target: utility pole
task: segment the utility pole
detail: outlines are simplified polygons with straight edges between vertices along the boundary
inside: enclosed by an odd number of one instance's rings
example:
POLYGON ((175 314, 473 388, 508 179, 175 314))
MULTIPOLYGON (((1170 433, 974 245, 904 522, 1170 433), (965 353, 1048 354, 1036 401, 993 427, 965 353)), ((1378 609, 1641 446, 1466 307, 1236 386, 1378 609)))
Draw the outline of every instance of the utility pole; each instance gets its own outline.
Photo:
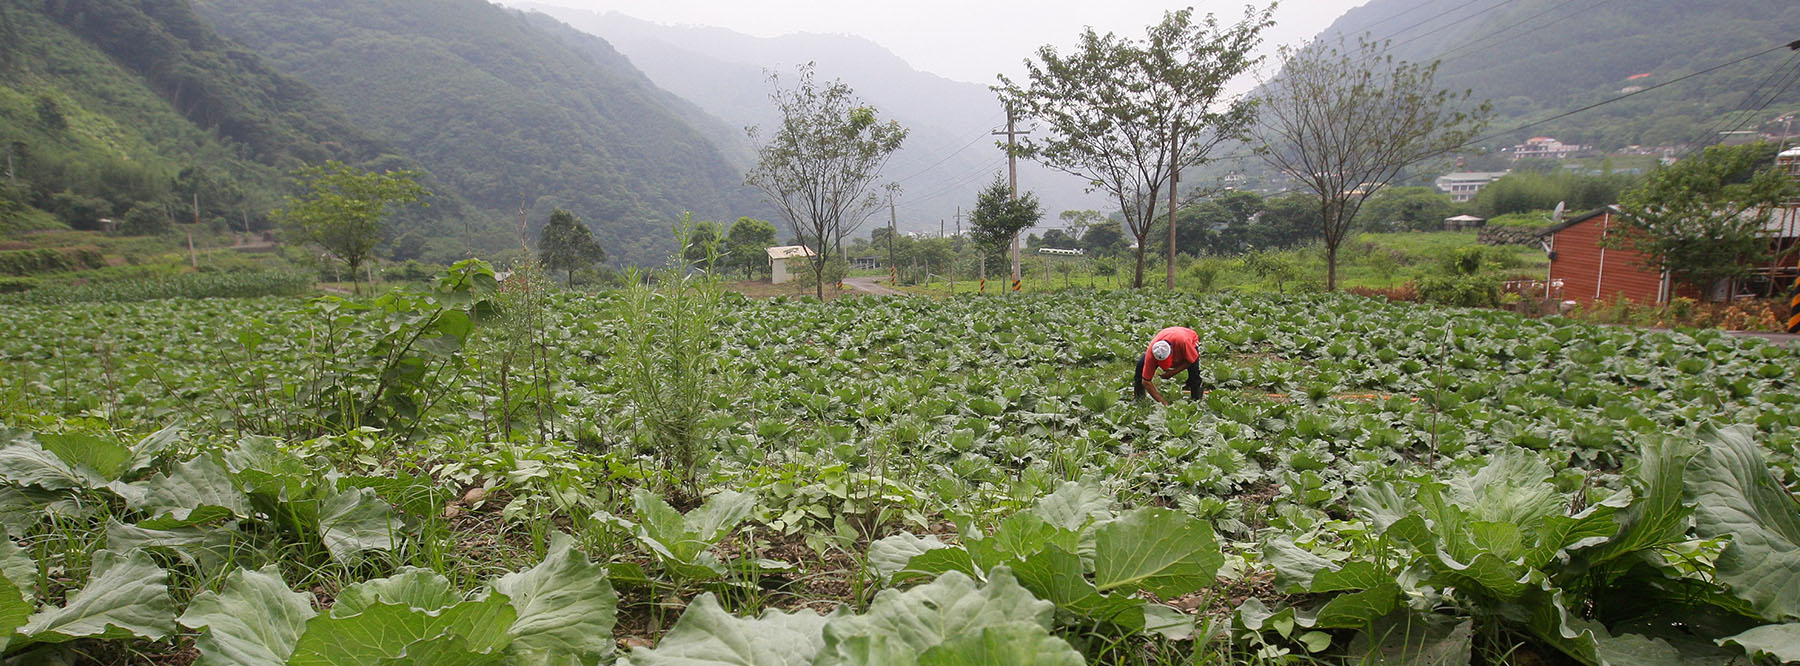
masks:
POLYGON ((193 195, 193 212, 194 224, 198 225, 200 222, 200 212, 198 206, 198 199, 197 188, 196 191, 193 195))
MULTIPOLYGON (((993 135, 1003 135, 1007 137, 1007 149, 1010 197, 1011 201, 1017 201, 1016 137, 1020 134, 1029 134, 1029 132, 1016 130, 1016 117, 1010 103, 1006 109, 1007 117, 1007 124, 1004 132, 992 132, 993 135)), ((1012 235, 1011 243, 1012 247, 1011 274, 1014 285, 1014 291, 1018 291, 1021 277, 1020 264, 1020 253, 1018 233, 1012 235)))
POLYGON ((959 238, 962 234, 961 229, 961 220, 963 215, 959 205, 956 210, 955 218, 956 226, 956 234, 959 238))
POLYGON ((897 265, 894 246, 895 237, 897 234, 897 217, 891 192, 889 196, 890 220, 890 235, 888 241, 890 257, 890 286, 897 286, 897 265))
POLYGON ((1179 139, 1171 134, 1171 170, 1169 184, 1169 215, 1168 250, 1166 280, 1166 286, 1171 290, 1175 288, 1176 274, 1175 259, 1176 249, 1177 195, 1179 176, 1180 162, 1178 158, 1179 150, 1179 139))

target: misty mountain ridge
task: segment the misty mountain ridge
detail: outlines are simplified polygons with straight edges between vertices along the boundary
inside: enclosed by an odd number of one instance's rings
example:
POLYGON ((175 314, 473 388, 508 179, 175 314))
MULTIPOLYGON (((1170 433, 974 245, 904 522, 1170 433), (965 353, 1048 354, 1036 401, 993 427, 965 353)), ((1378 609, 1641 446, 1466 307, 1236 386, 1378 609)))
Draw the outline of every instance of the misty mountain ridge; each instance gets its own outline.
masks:
MULTIPOLYGON (((955 229, 953 218, 959 205, 966 214, 980 188, 1006 169, 1004 155, 991 132, 1004 127, 1005 114, 994 94, 983 85, 955 81, 915 69, 900 57, 868 39, 849 35, 804 33, 764 38, 715 27, 661 25, 612 12, 604 13, 516 1, 513 6, 544 14, 607 40, 659 86, 689 100, 735 127, 770 127, 778 119, 766 73, 773 71, 789 86, 797 65, 813 61, 819 80, 841 79, 883 116, 901 122, 911 133, 883 172, 886 178, 899 181, 904 193, 895 200, 901 230, 933 233, 955 229)), ((1048 224, 1064 209, 1112 208, 1106 197, 1084 193, 1083 181, 1022 160, 1019 165, 1021 190, 1033 191, 1043 202, 1048 224)))

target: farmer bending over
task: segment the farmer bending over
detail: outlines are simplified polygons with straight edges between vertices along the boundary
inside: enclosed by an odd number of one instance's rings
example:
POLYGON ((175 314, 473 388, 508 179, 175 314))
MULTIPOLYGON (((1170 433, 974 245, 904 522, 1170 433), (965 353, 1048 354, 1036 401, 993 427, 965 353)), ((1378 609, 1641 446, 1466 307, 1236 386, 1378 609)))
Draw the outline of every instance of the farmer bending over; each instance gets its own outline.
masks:
POLYGON ((1141 399, 1146 391, 1160 403, 1167 405, 1169 401, 1160 394, 1155 383, 1157 369, 1161 370, 1160 379, 1170 378, 1185 369, 1188 373, 1184 386, 1193 400, 1201 400, 1203 388, 1197 367, 1199 358, 1198 337, 1194 330, 1184 327, 1169 327, 1158 332, 1153 338, 1142 361, 1133 376, 1134 397, 1141 399))

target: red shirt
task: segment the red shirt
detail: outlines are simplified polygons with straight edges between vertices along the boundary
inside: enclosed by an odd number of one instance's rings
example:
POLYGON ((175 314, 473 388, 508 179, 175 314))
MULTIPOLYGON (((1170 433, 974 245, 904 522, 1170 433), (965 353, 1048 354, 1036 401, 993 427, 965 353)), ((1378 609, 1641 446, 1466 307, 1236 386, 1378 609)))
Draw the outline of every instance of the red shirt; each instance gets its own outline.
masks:
POLYGON ((1147 347, 1140 373, 1142 378, 1147 380, 1154 379, 1157 368, 1166 370, 1173 367, 1190 365, 1198 361, 1198 335, 1194 330, 1184 327, 1171 327, 1160 330, 1151 340, 1151 348, 1158 341, 1166 341, 1172 349, 1169 358, 1158 361, 1147 347))

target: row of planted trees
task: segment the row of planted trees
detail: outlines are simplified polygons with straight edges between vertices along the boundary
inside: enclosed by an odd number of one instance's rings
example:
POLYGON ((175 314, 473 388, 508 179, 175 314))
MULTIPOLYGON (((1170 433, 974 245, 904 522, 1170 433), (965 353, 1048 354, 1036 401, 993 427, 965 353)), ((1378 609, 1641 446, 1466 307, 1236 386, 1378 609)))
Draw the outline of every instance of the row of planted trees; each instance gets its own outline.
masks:
MULTIPOLYGON (((1262 61, 1254 53, 1271 21, 1271 9, 1249 10, 1233 25, 1186 10, 1169 12, 1139 40, 1087 30, 1069 53, 1045 46, 1026 62, 1027 76, 1020 82, 1002 76, 993 89, 1013 117, 1035 123, 1038 129, 1006 147, 1012 157, 1025 157, 1084 180, 1116 201, 1135 253, 1132 285, 1141 287, 1153 232, 1165 232, 1170 257, 1177 247, 1175 213, 1181 206, 1180 172, 1218 159, 1226 146, 1249 145, 1270 165, 1316 196, 1318 229, 1328 251, 1327 286, 1335 286, 1336 253, 1363 203, 1394 179, 1405 166, 1459 149, 1483 128, 1490 106, 1435 87, 1435 66, 1392 61, 1384 45, 1365 41, 1355 46, 1316 44, 1283 50, 1284 68, 1254 97, 1233 95, 1229 85, 1262 61)), ((884 122, 841 81, 817 84, 810 65, 800 68, 797 84, 787 88, 772 74, 780 121, 771 128, 751 128, 751 138, 758 143, 759 161, 746 177, 785 217, 802 243, 816 251, 811 266, 818 279, 854 232, 897 194, 898 184, 882 182, 881 169, 907 135, 895 121, 884 122)), ((976 235, 1008 238, 1037 222, 1036 203, 1009 186, 1002 200, 983 195, 975 210, 976 235)), ((1207 193, 1204 188, 1189 187, 1189 198, 1207 193)), ((1169 286, 1176 280, 1170 260, 1169 286)))

